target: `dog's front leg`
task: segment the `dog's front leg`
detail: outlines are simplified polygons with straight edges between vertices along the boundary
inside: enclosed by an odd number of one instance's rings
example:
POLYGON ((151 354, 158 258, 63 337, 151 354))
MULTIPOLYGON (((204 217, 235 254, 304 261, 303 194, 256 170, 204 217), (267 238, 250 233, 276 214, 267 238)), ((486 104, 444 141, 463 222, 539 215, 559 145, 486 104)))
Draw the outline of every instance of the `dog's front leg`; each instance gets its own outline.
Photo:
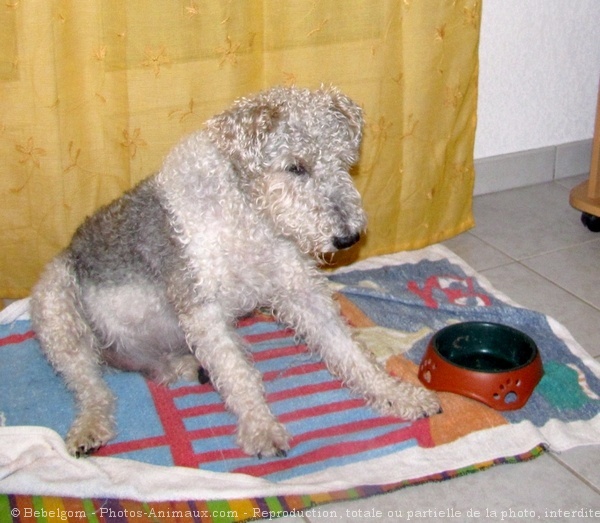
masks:
POLYGON ((411 420, 441 412, 437 396, 429 390, 393 378, 360 348, 351 336, 350 330, 339 313, 339 308, 321 282, 311 285, 305 280, 302 287, 287 295, 288 299, 278 301, 276 309, 280 320, 290 325, 304 338, 311 349, 319 353, 331 372, 345 383, 350 389, 364 397, 375 408, 385 415, 395 415, 405 419, 411 420))
POLYGON ((284 455, 289 448, 289 436, 283 425, 278 422, 267 405, 262 380, 259 372, 248 359, 243 341, 235 332, 218 304, 214 303, 209 305, 204 305, 186 313, 180 314, 180 322, 185 332, 187 341, 201 364, 208 371, 212 383, 222 397, 227 407, 238 419, 237 442, 246 453, 259 456, 284 455))

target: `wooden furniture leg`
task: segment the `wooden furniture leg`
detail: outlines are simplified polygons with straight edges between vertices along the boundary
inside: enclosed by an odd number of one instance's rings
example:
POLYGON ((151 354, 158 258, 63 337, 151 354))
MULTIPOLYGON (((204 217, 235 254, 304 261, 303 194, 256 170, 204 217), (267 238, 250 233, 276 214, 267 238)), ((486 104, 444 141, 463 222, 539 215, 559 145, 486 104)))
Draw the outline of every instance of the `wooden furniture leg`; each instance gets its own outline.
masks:
POLYGON ((595 232, 600 232, 600 89, 599 87, 592 152, 590 171, 589 179, 571 190, 570 197, 570 204, 575 208, 583 212, 582 221, 589 229, 595 232))

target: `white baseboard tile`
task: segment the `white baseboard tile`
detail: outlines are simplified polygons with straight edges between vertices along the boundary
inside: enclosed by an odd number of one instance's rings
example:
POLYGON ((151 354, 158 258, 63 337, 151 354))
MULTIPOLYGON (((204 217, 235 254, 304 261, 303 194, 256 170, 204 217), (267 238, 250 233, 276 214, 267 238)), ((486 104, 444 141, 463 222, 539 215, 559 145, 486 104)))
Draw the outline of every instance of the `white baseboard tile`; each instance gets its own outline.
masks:
POLYGON ((475 170, 476 174, 474 194, 477 195, 495 192, 547 182, 557 179, 583 174, 589 171, 591 153, 592 139, 546 147, 485 158, 475 159, 475 170))
POLYGON ((556 154, 555 179, 565 178, 582 174, 589 173, 591 161, 592 143, 592 139, 575 142, 567 143, 556 146, 556 154))

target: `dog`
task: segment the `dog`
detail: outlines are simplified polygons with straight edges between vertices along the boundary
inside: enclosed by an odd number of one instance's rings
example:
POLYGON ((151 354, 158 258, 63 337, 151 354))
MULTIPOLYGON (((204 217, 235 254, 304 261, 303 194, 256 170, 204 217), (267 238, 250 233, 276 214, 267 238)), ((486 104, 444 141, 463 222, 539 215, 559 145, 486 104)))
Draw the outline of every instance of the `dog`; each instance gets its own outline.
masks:
POLYGON ((348 170, 357 162, 362 135, 363 117, 360 107, 335 87, 323 87, 317 90, 276 87, 236 101, 231 108, 208 120, 202 129, 182 140, 166 157, 159 171, 87 219, 76 231, 69 246, 47 265, 31 294, 32 323, 43 352, 75 396, 77 415, 66 437, 67 449, 75 456, 87 455, 108 442, 116 433, 114 415, 115 399, 102 377, 104 363, 125 371, 138 371, 153 380, 166 384, 181 379, 196 379, 200 368, 205 370, 229 411, 237 416, 237 443, 249 456, 283 456, 290 448, 290 436, 268 407, 260 374, 251 364, 243 341, 235 330, 236 320, 260 307, 270 309, 277 320, 289 326, 324 360, 330 372, 382 414, 412 420, 437 413, 441 407, 434 393, 391 377, 354 341, 319 267, 323 255, 354 246, 366 229, 366 215, 348 170))

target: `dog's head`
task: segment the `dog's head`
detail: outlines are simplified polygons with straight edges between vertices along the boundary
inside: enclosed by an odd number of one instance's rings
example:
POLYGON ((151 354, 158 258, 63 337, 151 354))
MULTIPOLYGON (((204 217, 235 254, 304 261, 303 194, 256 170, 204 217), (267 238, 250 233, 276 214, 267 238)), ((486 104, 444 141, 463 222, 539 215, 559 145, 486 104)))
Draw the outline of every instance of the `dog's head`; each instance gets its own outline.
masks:
POLYGON ((352 101, 335 88, 324 88, 315 91, 293 88, 274 88, 251 98, 241 99, 229 110, 208 121, 207 128, 210 139, 230 161, 239 177, 240 187, 252 206, 268 218, 278 234, 294 240, 302 251, 313 253, 332 252, 349 247, 357 242, 366 225, 366 217, 361 205, 361 200, 349 174, 350 167, 357 161, 362 134, 362 110, 352 101))

